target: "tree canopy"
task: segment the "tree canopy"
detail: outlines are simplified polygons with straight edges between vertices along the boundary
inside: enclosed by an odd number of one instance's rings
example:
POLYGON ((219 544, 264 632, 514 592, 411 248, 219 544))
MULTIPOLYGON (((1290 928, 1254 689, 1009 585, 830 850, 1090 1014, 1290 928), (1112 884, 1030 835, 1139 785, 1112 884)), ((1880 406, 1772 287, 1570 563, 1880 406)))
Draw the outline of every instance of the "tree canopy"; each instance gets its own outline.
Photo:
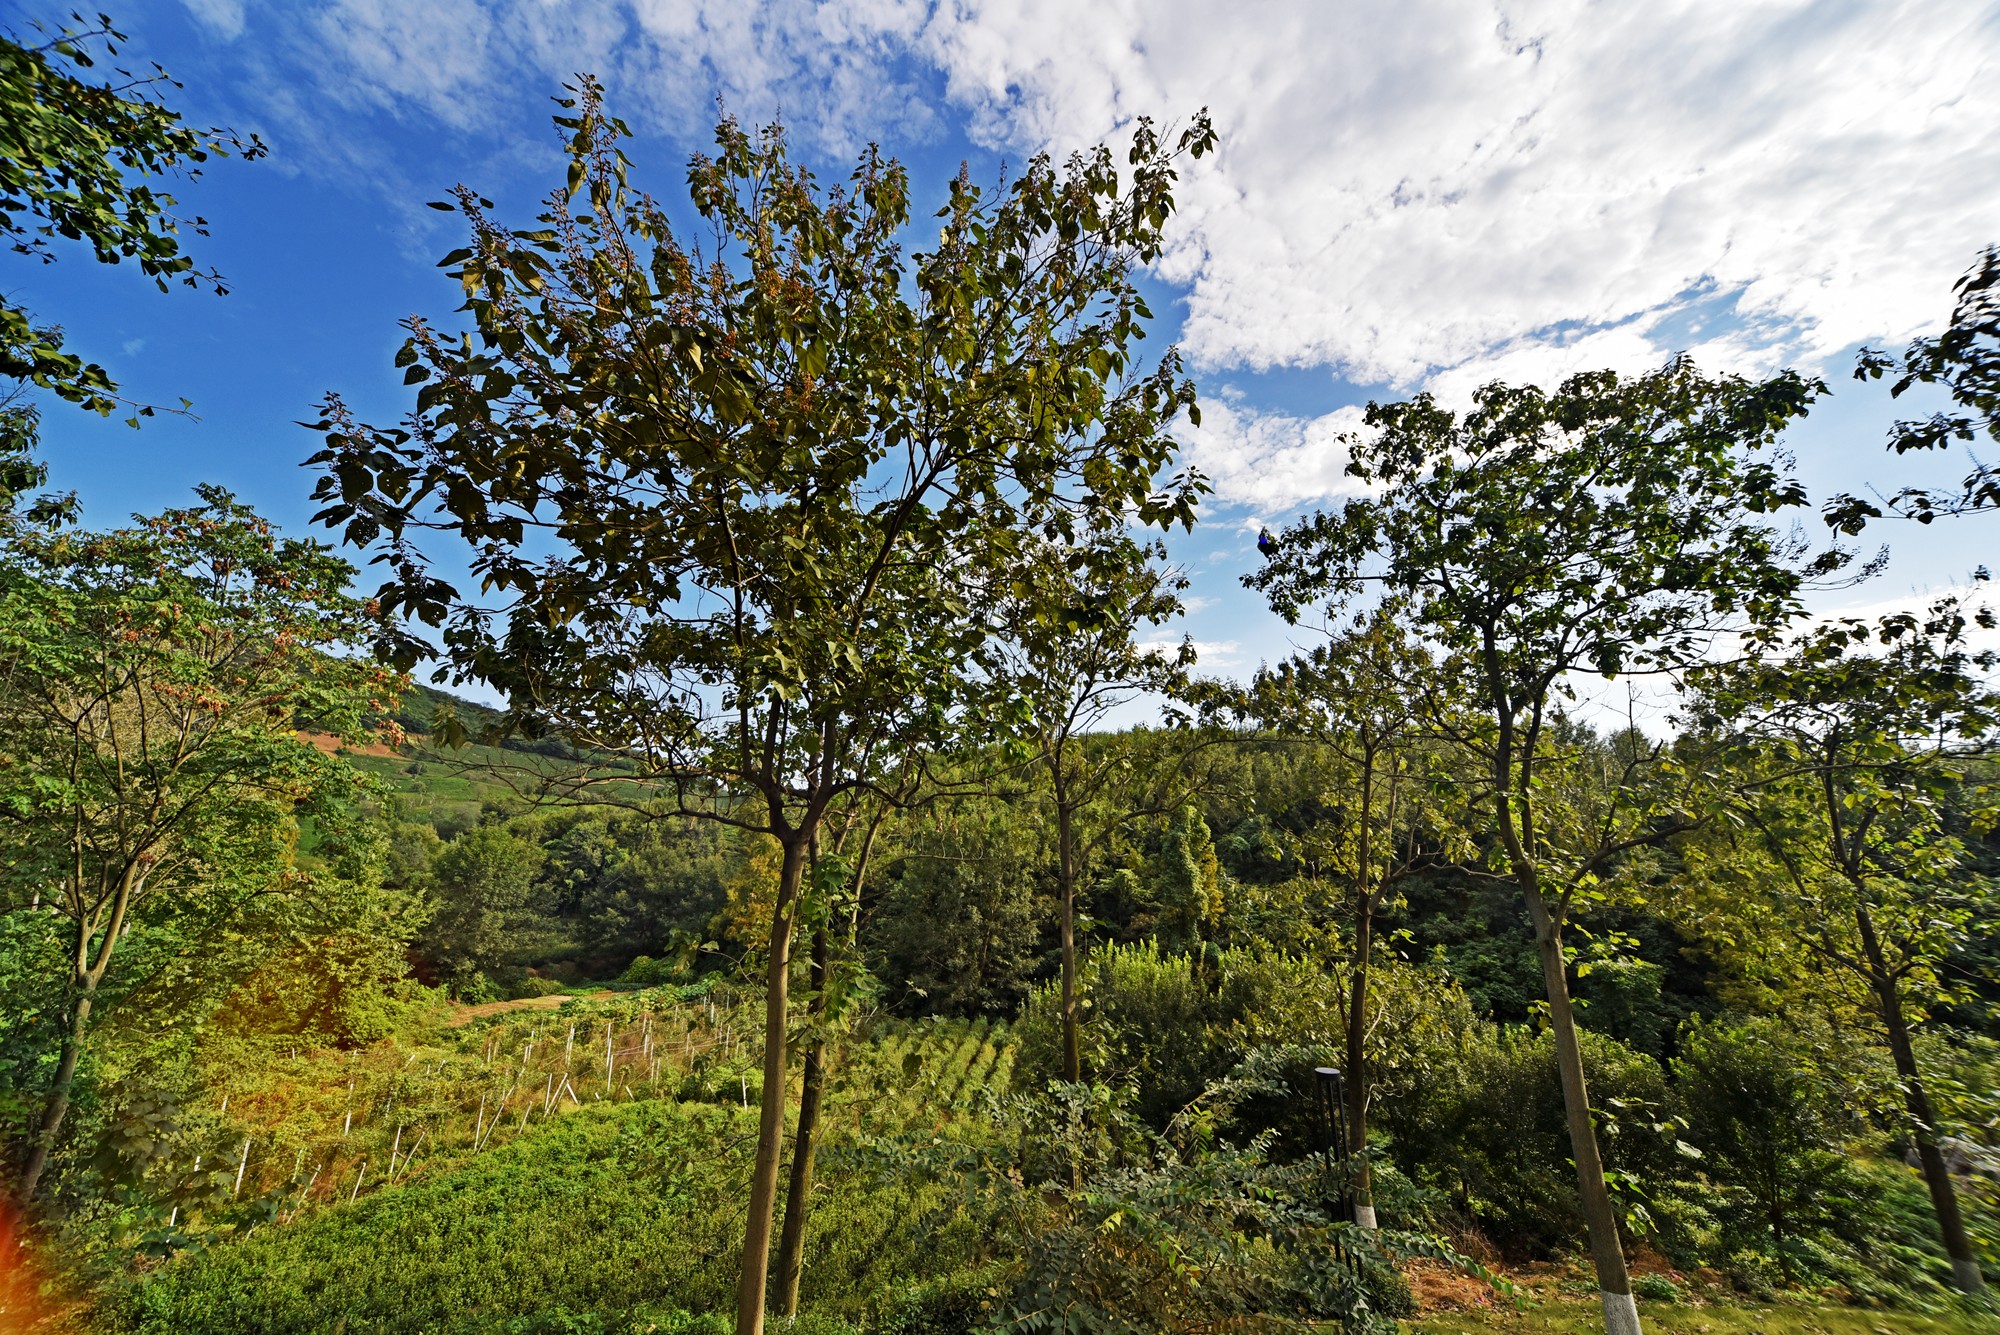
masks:
MULTIPOLYGON (((326 403, 321 518, 358 544, 380 543, 390 576, 377 597, 390 615, 437 627, 449 671, 503 690, 518 724, 636 764, 673 790, 675 809, 770 834, 783 849, 767 961, 766 1089, 784 1087, 790 938, 807 856, 831 806, 853 794, 895 795, 885 776, 944 742, 978 689, 977 652, 994 631, 995 585, 1031 538, 1068 539, 1128 516, 1142 525, 1191 524, 1202 481, 1189 471, 1173 475, 1173 424, 1194 397, 1174 352, 1138 359, 1148 314, 1133 269, 1158 255, 1179 157, 1206 152, 1214 136, 1203 118, 1169 139, 1141 121, 1123 175, 1105 148, 1059 165, 1039 156, 996 197, 961 176, 951 184, 936 248, 906 256, 909 191, 904 169, 870 149, 844 185, 828 190, 790 161, 784 131, 725 122, 687 171, 688 204, 711 241, 684 241, 666 209, 629 185, 623 126, 587 78, 564 103, 570 172, 533 229, 505 230, 470 188, 455 195, 473 243, 449 255, 472 332, 453 340, 418 318, 397 360, 418 390, 414 414, 397 429, 359 424, 336 396, 326 403), (489 609, 435 576, 418 540, 438 530, 469 546, 489 609)), ((740 1333, 762 1329, 766 1249, 782 1127, 780 1099, 766 1102, 737 1318, 740 1333)), ((415 631, 387 628, 379 649, 409 664, 435 652, 415 631)))
MULTIPOLYGON (((267 150, 259 139, 216 128, 196 129, 155 96, 161 87, 180 88, 157 64, 142 74, 115 67, 109 83, 90 81, 99 60, 115 58, 127 37, 100 14, 93 23, 43 30, 40 41, 0 33, 0 237, 14 253, 48 264, 57 261, 65 241, 86 246, 99 263, 132 262, 164 292, 172 282, 227 292, 226 282, 214 270, 202 270, 182 246, 182 230, 206 236, 206 220, 177 215, 178 201, 153 183, 165 177, 194 177, 211 157, 258 158, 267 150)), ((132 425, 155 409, 130 402, 104 367, 66 349, 61 325, 36 323, 36 315, 0 297, 0 376, 31 384, 92 412, 108 415, 123 405, 133 410, 132 425)), ((0 448, 22 457, 33 444, 35 417, 26 406, 10 406, 0 417, 0 448)), ((10 495, 39 485, 39 477, 26 475, 9 479, 10 495)))

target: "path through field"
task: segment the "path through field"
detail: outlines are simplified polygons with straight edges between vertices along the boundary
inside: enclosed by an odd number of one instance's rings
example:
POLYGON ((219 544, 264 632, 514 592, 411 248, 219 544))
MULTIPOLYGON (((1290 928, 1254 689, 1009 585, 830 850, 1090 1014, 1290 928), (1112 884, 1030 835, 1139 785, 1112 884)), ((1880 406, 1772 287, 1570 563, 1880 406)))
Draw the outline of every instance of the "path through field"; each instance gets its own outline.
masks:
POLYGON ((459 1006, 454 1009, 451 1024, 456 1027, 487 1016, 521 1010, 554 1010, 570 999, 595 1000, 614 995, 610 989, 602 989, 588 993, 556 993, 545 996, 531 997, 466 1006, 459 1006))

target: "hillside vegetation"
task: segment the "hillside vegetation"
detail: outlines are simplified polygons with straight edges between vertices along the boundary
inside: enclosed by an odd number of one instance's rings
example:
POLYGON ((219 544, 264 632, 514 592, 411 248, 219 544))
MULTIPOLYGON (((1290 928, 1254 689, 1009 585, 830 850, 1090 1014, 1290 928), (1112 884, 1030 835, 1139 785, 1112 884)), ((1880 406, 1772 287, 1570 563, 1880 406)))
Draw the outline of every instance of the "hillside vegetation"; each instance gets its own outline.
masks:
MULTIPOLYGON (((1818 519, 1786 445, 1827 391, 1814 371, 1661 366, 1369 404, 1327 506, 1261 531, 1242 588, 1293 652, 1231 677, 1183 629, 1191 590, 1166 537, 1214 530, 1208 482, 1183 449, 1202 393, 1178 351, 1146 342, 1182 175, 1222 143, 1205 111, 1167 128, 1137 116, 1123 143, 925 185, 873 146, 834 184, 800 165, 785 129, 722 118, 675 195, 648 193, 631 128, 581 74, 557 108, 565 171, 530 221, 460 186, 444 318, 410 317, 393 361, 410 396, 382 426, 330 391, 311 425, 314 519, 357 558, 279 527, 211 482, 186 505, 93 528, 35 457, 40 392, 105 413, 123 401, 110 377, 1 301, 0 561, 0 1335, 501 1332, 541 1335, 1302 1335, 1606 1330, 1607 1335, 1962 1335, 2000 1328, 2000 658, 1982 591, 1821 616, 1883 568, 1851 540, 1892 511, 1976 526, 2000 506, 2000 479, 1978 463, 1961 493, 1821 498, 1818 519), (1634 678, 1663 708, 1611 710, 1634 678), (474 688, 498 710, 411 681, 474 688)), ((260 143, 182 125, 164 78, 94 84, 107 21, 33 47, 0 33, 0 236, 31 256, 63 237, 191 279, 172 202, 145 182, 260 143)), ((1960 281, 1947 328, 1856 369, 1931 389, 1954 413, 1888 427, 1897 450, 2000 436, 2000 249, 1960 281)))

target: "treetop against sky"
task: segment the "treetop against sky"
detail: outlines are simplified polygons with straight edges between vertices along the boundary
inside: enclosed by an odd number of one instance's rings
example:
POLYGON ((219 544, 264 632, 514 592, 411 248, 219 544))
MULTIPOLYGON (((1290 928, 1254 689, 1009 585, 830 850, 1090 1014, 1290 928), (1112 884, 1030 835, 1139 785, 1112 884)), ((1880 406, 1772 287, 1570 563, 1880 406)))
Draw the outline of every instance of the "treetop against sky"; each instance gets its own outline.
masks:
MULTIPOLYGON (((1813 496, 1957 479, 1963 459, 1891 458, 1881 447, 1889 420, 1925 406, 1848 377, 1857 345, 1893 346, 1945 322, 1952 283, 2000 232, 2000 5, 1927 0, 1895 5, 1693 3, 1634 6, 1413 3, 1095 6, 855 0, 667 4, 347 0, 158 0, 112 16, 132 37, 120 59, 159 62, 186 86, 171 99, 191 120, 263 137, 267 161, 219 162, 176 194, 212 228, 191 250, 230 279, 229 297, 154 292, 130 265, 6 263, 7 289, 146 402, 193 400, 197 420, 155 419, 140 430, 51 409, 43 433, 57 485, 77 488, 96 523, 184 502, 195 481, 223 482, 293 529, 310 515, 306 420, 323 391, 339 388, 366 417, 392 420, 410 401, 391 362, 405 314, 447 319, 459 295, 434 264, 462 241, 453 218, 423 207, 464 181, 522 227, 563 172, 549 98, 581 70, 603 77, 612 109, 633 123, 637 182, 676 205, 686 156, 709 143, 717 103, 749 122, 783 117, 803 158, 826 180, 844 179, 862 145, 876 140, 911 167, 917 247, 961 160, 986 181, 1045 146, 1060 151, 1126 135, 1137 114, 1172 121, 1210 107, 1220 150, 1186 175, 1166 252, 1147 278, 1157 348, 1181 342, 1204 390, 1202 426, 1184 428, 1187 458, 1215 482, 1204 526, 1172 547, 1193 578, 1188 625, 1209 671, 1242 672, 1304 640, 1236 590, 1257 532, 1351 489, 1339 436, 1360 426, 1360 405, 1425 389, 1455 403, 1492 378, 1549 383, 1577 369, 1645 370, 1686 349, 1708 370, 1758 374, 1795 364, 1835 390, 1787 440, 1813 496)), ((1986 517, 1954 524, 1878 526, 1896 553, 1883 579, 1840 596, 1850 605, 1901 604, 1960 583, 1979 558, 1986 517)), ((64 6, 22 2, 7 19, 19 35, 65 16, 64 6)))

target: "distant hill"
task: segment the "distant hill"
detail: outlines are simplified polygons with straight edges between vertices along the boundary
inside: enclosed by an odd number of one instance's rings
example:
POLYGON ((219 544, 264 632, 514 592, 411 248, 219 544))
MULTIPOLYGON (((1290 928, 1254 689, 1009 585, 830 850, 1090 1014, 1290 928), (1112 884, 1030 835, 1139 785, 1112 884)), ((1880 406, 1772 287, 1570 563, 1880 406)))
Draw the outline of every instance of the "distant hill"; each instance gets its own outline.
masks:
POLYGON ((430 737, 437 733, 441 715, 455 719, 472 741, 506 750, 570 760, 582 759, 578 751, 558 739, 500 735, 505 715, 501 711, 422 683, 413 683, 391 718, 409 732, 430 737))
POLYGON ((502 736, 503 712, 428 685, 413 684, 390 717, 409 735, 401 749, 380 745, 350 747, 306 731, 305 738, 343 756, 355 768, 376 777, 398 800, 405 818, 430 823, 447 836, 478 823, 487 808, 519 809, 539 775, 556 776, 582 768, 587 756, 558 739, 502 736), (460 747, 442 745, 437 734, 445 718, 455 718, 469 739, 460 747))

